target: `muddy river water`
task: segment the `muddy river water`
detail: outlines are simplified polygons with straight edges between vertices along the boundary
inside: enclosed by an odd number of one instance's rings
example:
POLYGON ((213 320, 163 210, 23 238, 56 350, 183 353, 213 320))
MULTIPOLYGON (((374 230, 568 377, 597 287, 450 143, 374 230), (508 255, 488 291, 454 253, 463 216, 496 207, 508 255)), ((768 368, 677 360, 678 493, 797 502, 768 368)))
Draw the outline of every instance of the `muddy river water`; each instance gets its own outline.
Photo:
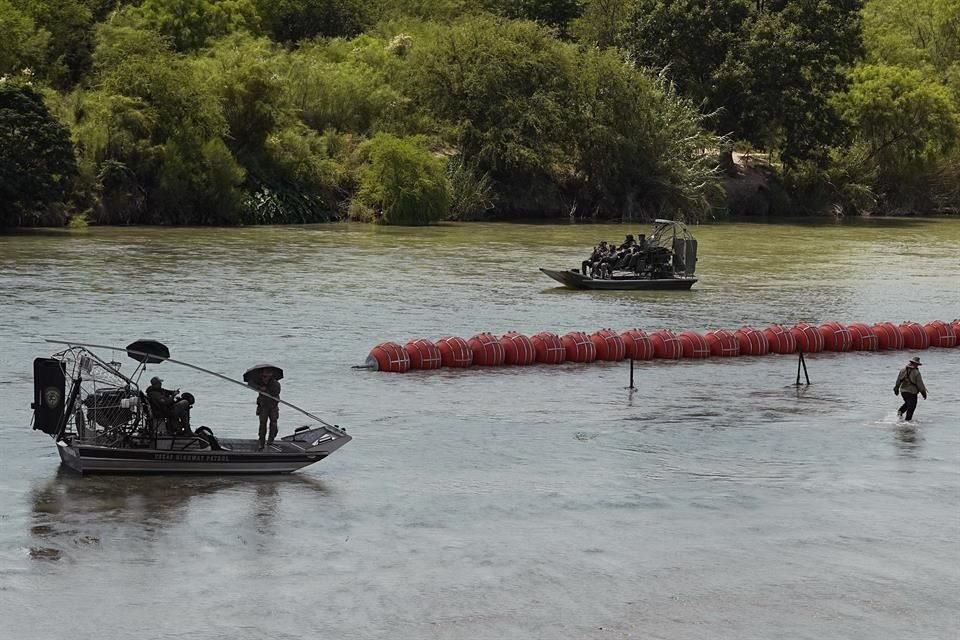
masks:
MULTIPOLYGON (((0 236, 0 635, 12 639, 297 639, 302 638, 589 639, 957 638, 960 626, 960 348, 922 351, 929 401, 921 401, 912 430, 897 425, 893 381, 910 352, 815 354, 806 359, 813 385, 797 389, 795 356, 638 363, 634 392, 629 392, 627 363, 386 374, 353 369, 377 342, 454 334, 619 329, 735 329, 744 324, 953 320, 960 315, 960 220, 882 220, 839 224, 730 224, 698 226, 700 282, 689 292, 578 292, 560 289, 536 268, 577 266, 597 241, 645 231, 640 225, 469 224, 407 230, 356 225, 230 229, 107 229, 0 236), (273 478, 79 477, 60 471, 52 440, 31 428, 32 359, 53 353, 43 337, 123 345, 141 336, 161 339, 178 358, 236 377, 254 362, 274 361, 285 368, 283 397, 347 428, 355 440, 326 460, 293 476, 273 478)), ((255 436, 254 397, 242 389, 167 362, 150 370, 197 397, 192 420, 233 438, 255 436)), ((291 411, 281 410, 281 432, 302 424, 291 411)))

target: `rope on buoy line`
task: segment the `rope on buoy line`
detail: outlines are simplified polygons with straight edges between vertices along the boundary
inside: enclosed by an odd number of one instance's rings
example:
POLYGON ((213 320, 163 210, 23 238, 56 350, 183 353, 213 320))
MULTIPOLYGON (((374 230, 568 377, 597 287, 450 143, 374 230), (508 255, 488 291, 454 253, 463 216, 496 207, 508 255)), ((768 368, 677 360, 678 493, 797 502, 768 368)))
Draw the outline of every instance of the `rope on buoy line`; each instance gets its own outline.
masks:
POLYGON ((587 363, 597 361, 701 359, 712 357, 758 356, 770 354, 865 351, 940 348, 955 348, 960 334, 960 318, 951 322, 935 320, 923 325, 910 321, 895 325, 889 322, 844 324, 832 321, 816 326, 800 323, 788 329, 781 325, 773 325, 762 330, 747 326, 731 331, 723 329, 709 331, 703 334, 687 330, 677 334, 664 328, 650 333, 634 328, 618 333, 606 327, 588 335, 581 331, 571 331, 561 336, 545 330, 530 336, 511 331, 498 338, 489 332, 479 333, 466 340, 457 336, 445 336, 434 342, 426 338, 416 338, 402 346, 395 342, 381 342, 371 350, 364 364, 354 367, 378 371, 402 373, 412 369, 423 369, 516 366, 570 362, 587 363))

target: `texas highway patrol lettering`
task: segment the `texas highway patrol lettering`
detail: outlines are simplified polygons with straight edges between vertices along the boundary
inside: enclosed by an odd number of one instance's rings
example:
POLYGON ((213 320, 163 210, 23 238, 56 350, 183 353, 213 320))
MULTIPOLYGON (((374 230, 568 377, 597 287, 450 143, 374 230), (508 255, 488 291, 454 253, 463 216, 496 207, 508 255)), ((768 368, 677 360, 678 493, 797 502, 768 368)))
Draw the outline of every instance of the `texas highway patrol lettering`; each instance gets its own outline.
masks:
POLYGON ((192 462, 228 462, 230 458, 226 455, 195 455, 172 453, 156 453, 152 456, 154 460, 165 461, 192 462))

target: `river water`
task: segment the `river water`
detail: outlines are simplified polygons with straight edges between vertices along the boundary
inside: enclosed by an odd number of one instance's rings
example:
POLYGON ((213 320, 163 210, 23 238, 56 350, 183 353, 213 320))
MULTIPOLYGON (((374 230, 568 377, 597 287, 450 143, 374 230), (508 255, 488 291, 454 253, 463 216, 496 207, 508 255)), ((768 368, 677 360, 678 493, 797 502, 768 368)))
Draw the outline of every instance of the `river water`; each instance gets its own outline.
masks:
MULTIPOLYGON (((882 220, 840 224, 730 224, 697 227, 700 281, 691 292, 576 292, 556 288, 536 266, 572 267, 600 240, 645 231, 637 226, 470 224, 411 230, 350 225, 233 229, 104 229, 0 236, 0 614, 3 639, 496 638, 770 639, 775 638, 956 639, 960 624, 960 348, 921 353, 930 399, 921 401, 913 430, 897 426, 893 381, 909 352, 809 355, 812 386, 796 389, 794 356, 638 364, 631 394, 626 363, 385 374, 353 369, 379 341, 514 330, 733 329, 745 324, 951 320, 960 315, 960 220, 882 220), (236 377, 254 362, 274 361, 285 368, 283 397, 347 428, 355 440, 328 459, 293 476, 276 478, 78 477, 59 471, 53 443, 30 427, 32 359, 53 352, 43 337, 122 345, 141 337, 161 338, 178 358, 236 377)), ((192 420, 228 437, 255 436, 254 397, 243 389, 166 362, 150 370, 198 397, 192 420)), ((281 433, 301 424, 289 409, 281 410, 281 433)))

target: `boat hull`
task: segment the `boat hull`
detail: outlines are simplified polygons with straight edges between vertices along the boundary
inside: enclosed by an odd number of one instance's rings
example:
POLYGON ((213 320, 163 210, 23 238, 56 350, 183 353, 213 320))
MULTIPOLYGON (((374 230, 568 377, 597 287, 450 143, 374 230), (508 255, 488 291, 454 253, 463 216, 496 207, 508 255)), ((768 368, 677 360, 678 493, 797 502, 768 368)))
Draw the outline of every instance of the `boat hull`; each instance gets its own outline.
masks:
POLYGON ((656 279, 648 279, 617 276, 607 279, 596 279, 573 270, 558 270, 541 268, 540 271, 554 280, 571 288, 585 290, 688 290, 697 282, 697 278, 683 277, 656 279))
POLYGON ((56 442, 62 465, 82 474, 118 473, 131 474, 212 474, 217 475, 284 474, 293 472, 322 460, 352 439, 344 433, 313 447, 304 447, 297 444, 289 436, 262 451, 257 450, 257 440, 221 440, 222 449, 184 450, 171 445, 160 448, 127 448, 102 446, 80 442, 56 442))

